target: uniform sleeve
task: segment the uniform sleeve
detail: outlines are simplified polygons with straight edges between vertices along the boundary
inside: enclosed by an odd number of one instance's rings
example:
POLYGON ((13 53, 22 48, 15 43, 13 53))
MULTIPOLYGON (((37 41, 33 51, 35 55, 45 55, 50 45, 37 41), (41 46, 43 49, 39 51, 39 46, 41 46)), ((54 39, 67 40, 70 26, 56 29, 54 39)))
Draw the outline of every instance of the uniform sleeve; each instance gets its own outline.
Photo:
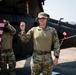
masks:
POLYGON ((8 23, 7 27, 6 27, 9 31, 11 35, 14 35, 16 33, 16 29, 11 25, 8 23))
POLYGON ((33 29, 35 28, 31 28, 27 33, 25 31, 22 35, 21 31, 18 35, 20 38, 22 42, 26 42, 32 39, 33 37, 33 29))
POLYGON ((57 32, 54 28, 53 30, 53 40, 54 52, 54 56, 57 58, 59 58, 60 50, 60 46, 59 39, 57 33, 57 32))

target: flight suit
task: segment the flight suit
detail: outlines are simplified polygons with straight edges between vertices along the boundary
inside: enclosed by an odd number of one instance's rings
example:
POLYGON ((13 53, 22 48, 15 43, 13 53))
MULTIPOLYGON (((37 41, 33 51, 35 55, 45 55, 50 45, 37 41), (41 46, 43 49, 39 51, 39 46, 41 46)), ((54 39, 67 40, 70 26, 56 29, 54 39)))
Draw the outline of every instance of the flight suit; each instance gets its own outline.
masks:
POLYGON ((12 41, 13 37, 16 32, 16 30, 13 26, 12 27, 9 23, 4 29, 2 36, 1 47, 1 71, 2 75, 7 75, 7 62, 8 64, 9 68, 8 72, 9 70, 9 75, 15 75, 15 70, 16 62, 14 53, 12 47, 12 41))
POLYGON ((51 27, 47 26, 46 28, 41 28, 39 26, 35 27, 34 27, 30 29, 26 34, 25 31, 22 35, 20 31, 19 36, 21 38, 22 42, 26 42, 31 39, 33 39, 34 49, 32 56, 32 60, 31 71, 31 75, 40 75, 40 72, 44 73, 42 74, 45 75, 51 75, 53 67, 53 62, 51 52, 51 47, 53 43, 54 47, 54 55, 55 57, 59 57, 60 49, 59 40, 55 29, 51 27))

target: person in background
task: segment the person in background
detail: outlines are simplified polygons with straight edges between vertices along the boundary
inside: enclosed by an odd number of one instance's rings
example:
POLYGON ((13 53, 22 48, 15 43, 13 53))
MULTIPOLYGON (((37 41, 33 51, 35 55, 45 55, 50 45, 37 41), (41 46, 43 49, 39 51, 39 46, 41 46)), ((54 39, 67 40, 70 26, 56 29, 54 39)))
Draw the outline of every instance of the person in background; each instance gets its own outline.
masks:
POLYGON ((16 75, 15 70, 16 62, 14 52, 12 48, 12 43, 13 37, 16 32, 16 29, 11 25, 10 24, 7 20, 3 20, 4 26, 5 24, 2 36, 1 47, 1 75, 12 75, 16 75), (7 65, 8 63, 8 67, 7 69, 7 65), (8 71, 6 70, 9 69, 8 71), (9 74, 8 73, 9 71, 9 74))
POLYGON ((39 22, 39 26, 33 27, 26 33, 25 30, 26 26, 25 22, 24 24, 20 24, 20 27, 21 31, 18 35, 22 41, 22 42, 26 42, 30 40, 31 38, 33 41, 33 49, 34 47, 33 53, 31 59, 32 59, 31 62, 32 62, 31 69, 31 75, 40 75, 41 71, 43 74, 44 75, 51 75, 52 73, 53 68, 53 64, 56 65, 58 64, 58 60, 60 52, 60 46, 59 39, 57 33, 55 29, 47 25, 47 22, 50 17, 49 15, 44 12, 40 12, 38 15, 37 20, 39 22), (53 51, 54 49, 54 54, 55 58, 53 61, 51 51, 52 43, 54 47, 53 51))

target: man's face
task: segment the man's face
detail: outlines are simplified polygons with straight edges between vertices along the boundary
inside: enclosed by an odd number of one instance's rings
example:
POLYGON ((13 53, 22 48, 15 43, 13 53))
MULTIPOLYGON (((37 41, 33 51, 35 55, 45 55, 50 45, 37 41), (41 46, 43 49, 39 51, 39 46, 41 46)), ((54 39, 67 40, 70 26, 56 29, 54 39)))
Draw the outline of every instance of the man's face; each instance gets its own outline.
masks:
POLYGON ((39 25, 40 24, 46 24, 46 23, 48 19, 49 18, 38 18, 39 25))

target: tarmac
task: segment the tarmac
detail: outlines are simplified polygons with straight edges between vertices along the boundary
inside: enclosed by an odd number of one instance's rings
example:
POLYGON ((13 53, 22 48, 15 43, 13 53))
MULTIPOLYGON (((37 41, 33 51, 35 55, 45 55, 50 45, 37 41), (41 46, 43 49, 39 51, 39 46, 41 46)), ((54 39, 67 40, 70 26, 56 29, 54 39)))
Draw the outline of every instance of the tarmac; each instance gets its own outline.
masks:
MULTIPOLYGON (((76 48, 75 47, 71 47, 73 48, 64 49, 63 48, 60 52, 59 62, 58 65, 56 65, 54 66, 52 75, 76 75, 76 48)), ((30 67, 30 57, 28 58, 27 59, 16 62, 16 74, 19 75, 31 75, 30 72, 31 74, 30 67)), ((53 51, 52 53, 53 58, 54 60, 53 51)), ((42 75, 41 73, 40 75, 42 75)))

